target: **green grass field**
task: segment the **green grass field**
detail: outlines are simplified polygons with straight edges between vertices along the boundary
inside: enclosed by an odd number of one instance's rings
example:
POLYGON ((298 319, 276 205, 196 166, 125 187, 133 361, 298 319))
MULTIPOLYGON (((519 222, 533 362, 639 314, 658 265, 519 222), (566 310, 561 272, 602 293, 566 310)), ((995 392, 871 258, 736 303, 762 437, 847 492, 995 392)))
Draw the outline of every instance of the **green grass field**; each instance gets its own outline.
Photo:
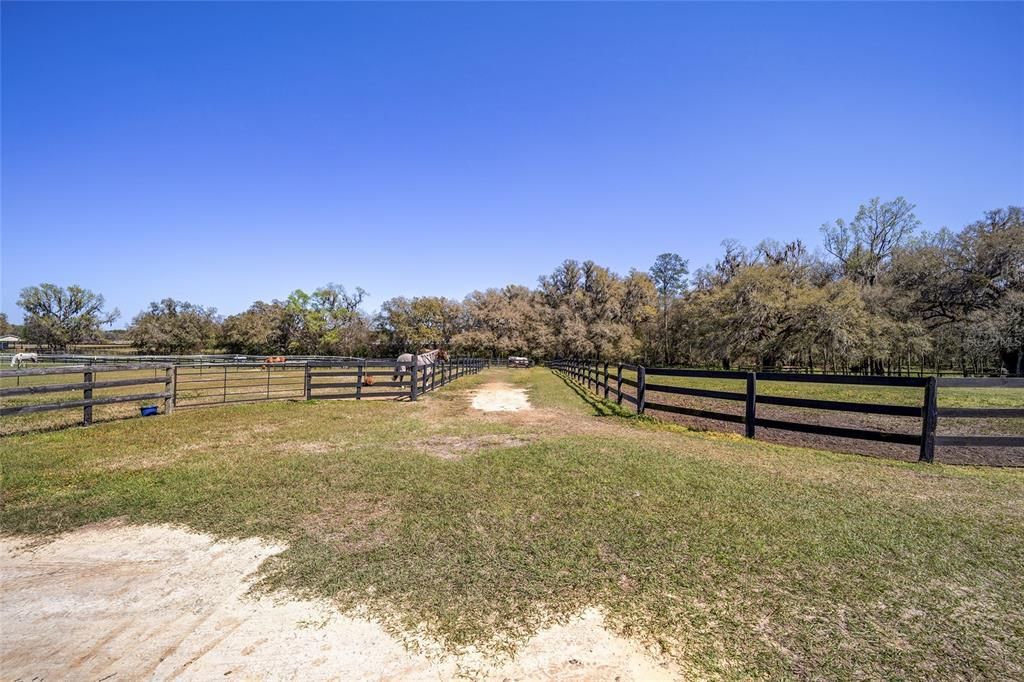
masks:
POLYGON ((169 522, 224 536, 273 538, 289 542, 288 551, 264 566, 260 588, 333 598, 341 608, 366 607, 397 633, 420 627, 453 649, 471 645, 512 650, 542 623, 600 605, 616 630, 654 645, 687 676, 741 678, 1021 679, 1024 672, 1024 470, 915 465, 752 442, 733 436, 697 433, 635 416, 596 400, 544 369, 515 371, 493 370, 461 380, 414 403, 331 401, 265 403, 180 412, 168 418, 123 420, 91 427, 11 436, 1 439, 3 476, 2 527, 9 534, 55 533, 117 516, 138 523, 169 522), (469 408, 465 390, 495 379, 528 387, 534 411, 484 415, 469 408))

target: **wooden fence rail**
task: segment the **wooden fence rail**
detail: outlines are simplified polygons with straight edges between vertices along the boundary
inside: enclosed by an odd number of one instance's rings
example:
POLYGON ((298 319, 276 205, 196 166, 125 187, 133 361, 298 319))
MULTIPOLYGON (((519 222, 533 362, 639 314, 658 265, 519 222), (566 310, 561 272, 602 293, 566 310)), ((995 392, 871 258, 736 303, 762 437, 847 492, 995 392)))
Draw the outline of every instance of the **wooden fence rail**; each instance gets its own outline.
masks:
POLYGON ((174 406, 174 366, 151 364, 88 365, 9 370, 0 370, 0 379, 46 376, 81 376, 79 381, 34 385, 0 386, 0 398, 6 404, 10 397, 28 396, 52 393, 82 392, 82 399, 18 405, 3 405, 0 409, 0 416, 11 416, 70 409, 83 409, 82 423, 88 425, 93 421, 93 406, 157 400, 162 401, 165 415, 172 413, 174 406), (94 396, 93 391, 99 389, 154 385, 161 385, 163 390, 115 395, 94 396), (146 375, 112 380, 96 380, 96 374, 115 372, 142 372, 146 375))
POLYGON ((635 406, 637 414, 657 411, 726 422, 743 424, 745 437, 756 438, 757 427, 837 437, 919 446, 919 462, 934 462, 936 446, 990 447, 1024 447, 1024 436, 936 436, 939 417, 1013 419, 1024 418, 1024 408, 937 408, 938 387, 997 387, 1024 388, 1024 378, 999 377, 991 378, 951 378, 809 374, 700 370, 650 367, 575 359, 561 359, 547 363, 554 371, 608 399, 612 395, 616 403, 627 402, 635 406), (820 383, 868 386, 902 387, 923 389, 920 406, 914 406, 813 399, 759 394, 757 388, 758 381, 820 383), (856 413, 920 418, 920 433, 898 433, 869 429, 842 427, 759 417, 756 410, 759 404, 856 413), (743 415, 675 405, 650 399, 652 395, 661 393, 744 403, 743 415), (745 380, 745 391, 726 391, 679 386, 649 381, 650 377, 684 377, 689 378, 745 380), (623 370, 636 372, 636 381, 622 377, 623 370), (635 396, 623 391, 622 386, 633 388, 635 396))
POLYGON ((175 407, 186 408, 270 400, 297 400, 387 398, 416 400, 420 394, 437 389, 462 377, 479 372, 488 362, 475 358, 453 358, 450 362, 424 366, 413 365, 397 373, 395 360, 338 359, 274 363, 259 362, 166 364, 146 363, 56 366, 0 371, 0 378, 17 384, 0 386, 0 417, 12 416, 81 408, 83 425, 93 422, 93 406, 161 400, 164 414, 172 414, 175 407), (81 391, 81 399, 55 399, 51 401, 11 404, 30 398, 81 391), (160 389, 96 396, 94 390, 127 388, 158 385, 160 389), (21 380, 57 377, 59 382, 22 385, 21 380), (131 372, 134 376, 105 379, 97 377, 114 372, 131 372), (62 380, 75 375, 77 380, 62 380))

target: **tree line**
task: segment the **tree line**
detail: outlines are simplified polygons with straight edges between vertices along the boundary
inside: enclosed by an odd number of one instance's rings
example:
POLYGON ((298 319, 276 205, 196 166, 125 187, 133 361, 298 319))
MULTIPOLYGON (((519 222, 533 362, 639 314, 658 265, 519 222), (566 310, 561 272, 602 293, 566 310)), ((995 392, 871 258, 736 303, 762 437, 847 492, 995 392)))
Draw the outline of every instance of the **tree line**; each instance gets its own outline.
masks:
MULTIPOLYGON (((222 318, 214 308, 168 298, 154 303, 133 318, 122 335, 140 352, 185 354, 211 350, 248 355, 290 354, 297 355, 388 356, 437 344, 458 353, 491 356, 524 355, 539 359, 575 356, 701 367, 796 367, 834 372, 902 372, 913 368, 1022 373, 1024 362, 1024 210, 1015 206, 994 210, 959 230, 922 231, 912 205, 901 197, 884 202, 876 198, 861 206, 851 220, 838 219, 822 226, 822 245, 813 251, 800 241, 781 243, 768 238, 751 248, 727 239, 721 256, 712 264, 690 271, 688 260, 675 253, 662 253, 646 271, 633 269, 623 276, 592 261, 565 260, 532 288, 516 285, 473 292, 460 301, 434 296, 390 298, 373 314, 362 309, 367 292, 330 283, 309 293, 297 289, 284 300, 256 301, 244 312, 222 318)), ((118 318, 118 310, 107 311, 103 296, 83 288, 44 284, 22 290, 18 303, 26 314, 20 331, 27 341, 52 349, 64 349, 103 338, 102 328, 118 318)), ((3 316, 2 328, 12 329, 3 316)))

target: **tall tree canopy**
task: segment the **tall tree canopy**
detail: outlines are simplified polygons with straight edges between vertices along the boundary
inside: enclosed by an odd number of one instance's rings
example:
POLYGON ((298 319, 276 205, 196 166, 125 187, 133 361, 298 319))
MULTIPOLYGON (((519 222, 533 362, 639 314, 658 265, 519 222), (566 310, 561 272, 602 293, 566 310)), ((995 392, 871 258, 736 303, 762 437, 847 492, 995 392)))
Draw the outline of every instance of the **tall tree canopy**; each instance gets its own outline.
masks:
POLYGON ((134 347, 143 352, 160 353, 189 354, 199 352, 210 347, 216 336, 218 329, 215 308, 209 308, 170 298, 166 298, 159 302, 152 302, 148 310, 138 314, 133 320, 127 331, 128 337, 134 347))
POLYGON ((658 305, 661 324, 657 331, 658 339, 658 345, 662 352, 662 361, 667 364, 672 362, 670 330, 668 322, 669 316, 669 309, 674 300, 686 290, 688 270, 688 262, 675 253, 663 253, 658 256, 649 271, 650 276, 658 294, 658 305))
MULTIPOLYGON (((361 309, 366 293, 330 283, 309 293, 297 289, 284 301, 259 302, 219 323, 213 310, 167 298, 136 317, 128 333, 138 348, 171 353, 218 349, 239 353, 387 356, 439 345, 460 354, 592 357, 714 367, 805 367, 835 371, 887 372, 918 368, 954 368, 967 372, 1002 370, 1020 374, 1024 366, 1024 210, 1014 206, 994 210, 959 230, 922 231, 912 205, 900 196, 888 202, 875 198, 860 206, 853 220, 824 225, 823 251, 811 251, 803 242, 767 239, 749 248, 733 240, 723 241, 723 254, 712 264, 696 269, 689 281, 688 261, 669 251, 658 256, 649 271, 620 275, 592 261, 566 260, 538 280, 536 288, 513 285, 470 293, 463 301, 434 296, 387 299, 372 318, 361 309)), ((25 289, 19 302, 26 311, 26 337, 51 348, 63 348, 99 335, 99 328, 117 316, 103 311, 103 297, 76 286, 65 289, 45 284, 25 289)))
POLYGON ((44 283, 37 286, 25 287, 20 293, 18 304, 25 312, 24 330, 26 341, 56 350, 66 349, 100 336, 102 328, 119 317, 119 312, 116 308, 112 311, 104 311, 105 300, 102 295, 76 285, 65 288, 51 283, 44 283))

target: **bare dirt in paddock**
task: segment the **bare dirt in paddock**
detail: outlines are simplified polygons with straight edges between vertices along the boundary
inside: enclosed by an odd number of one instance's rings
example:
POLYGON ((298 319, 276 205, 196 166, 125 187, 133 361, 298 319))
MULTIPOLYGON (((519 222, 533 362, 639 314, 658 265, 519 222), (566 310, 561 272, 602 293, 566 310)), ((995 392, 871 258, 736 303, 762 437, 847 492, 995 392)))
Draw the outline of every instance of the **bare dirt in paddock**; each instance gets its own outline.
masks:
POLYGON ((512 660, 493 661, 472 651, 446 656, 436 643, 412 638, 412 649, 371 620, 343 615, 329 603, 248 595, 253 575, 263 561, 285 548, 255 539, 225 541, 167 526, 133 526, 110 522, 87 527, 47 542, 0 537, 0 573, 5 588, 0 596, 3 636, 0 645, 0 668, 8 679, 264 679, 268 678, 433 680, 472 677, 480 679, 665 680, 676 677, 639 646, 606 630, 601 612, 590 608, 568 621, 539 631, 512 660))
POLYGON ((500 382, 492 382, 484 384, 472 392, 471 406, 475 409, 487 412, 517 412, 532 409, 525 389, 515 387, 511 384, 500 382))
POLYGON ((492 435, 472 436, 435 436, 415 445, 416 449, 427 454, 441 459, 452 460, 457 460, 468 454, 491 448, 512 448, 525 445, 532 441, 532 437, 522 437, 499 434, 492 435))

